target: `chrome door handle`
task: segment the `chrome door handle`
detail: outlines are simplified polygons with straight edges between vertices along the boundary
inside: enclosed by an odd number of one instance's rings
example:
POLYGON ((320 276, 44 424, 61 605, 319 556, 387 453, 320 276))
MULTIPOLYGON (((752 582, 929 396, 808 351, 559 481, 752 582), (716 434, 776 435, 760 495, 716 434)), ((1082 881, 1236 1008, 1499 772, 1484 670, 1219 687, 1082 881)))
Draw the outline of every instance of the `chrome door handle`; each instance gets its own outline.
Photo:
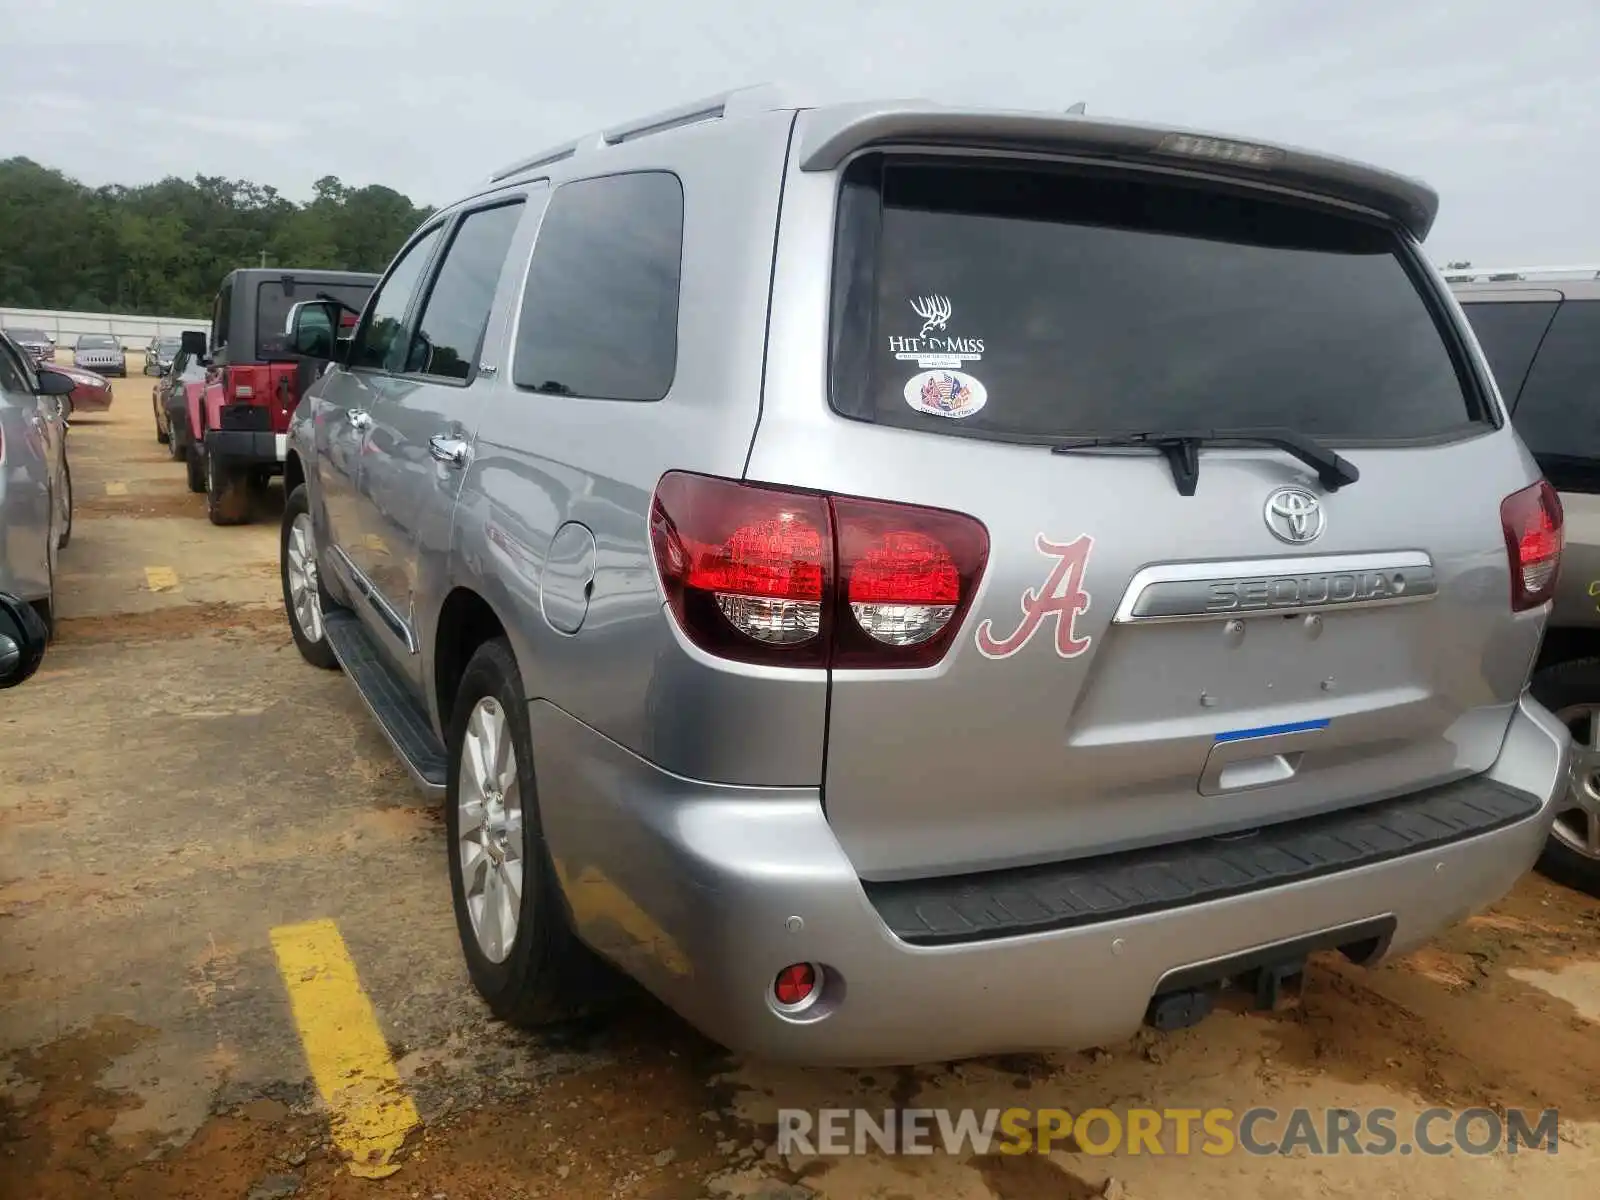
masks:
POLYGON ((349 414, 349 420, 353 429, 363 432, 371 428, 373 420, 369 414, 361 410, 351 410, 349 414))
POLYGON ((434 435, 429 442, 430 453, 434 459, 452 466, 462 466, 466 461, 469 447, 465 441, 443 435, 434 435))

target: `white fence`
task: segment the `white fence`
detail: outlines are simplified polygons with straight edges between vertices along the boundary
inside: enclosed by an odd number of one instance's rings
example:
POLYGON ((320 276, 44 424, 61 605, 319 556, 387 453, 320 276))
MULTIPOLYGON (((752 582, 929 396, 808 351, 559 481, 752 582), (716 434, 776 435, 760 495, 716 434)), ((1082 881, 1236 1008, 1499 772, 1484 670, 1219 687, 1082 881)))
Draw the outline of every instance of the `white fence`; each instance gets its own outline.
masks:
POLYGON ((209 320, 196 318, 135 316, 117 314, 38 310, 0 307, 0 329, 41 329, 55 338, 58 347, 69 350, 80 334, 113 334, 129 350, 141 350, 156 336, 177 336, 187 330, 209 332, 209 320))

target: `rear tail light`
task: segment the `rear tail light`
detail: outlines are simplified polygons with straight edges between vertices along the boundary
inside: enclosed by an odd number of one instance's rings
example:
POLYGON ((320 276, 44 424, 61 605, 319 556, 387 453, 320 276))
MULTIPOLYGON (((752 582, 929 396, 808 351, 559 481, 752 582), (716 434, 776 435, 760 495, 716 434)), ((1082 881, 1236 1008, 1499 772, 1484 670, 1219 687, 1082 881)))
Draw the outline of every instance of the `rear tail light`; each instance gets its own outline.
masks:
POLYGON ((1550 600, 1555 592, 1564 538, 1564 517, 1559 495, 1547 481, 1542 481, 1508 496, 1501 502, 1501 516, 1511 575, 1511 598, 1513 611, 1522 611, 1539 607, 1550 600))
POLYGON ((939 509, 820 494, 674 472, 662 477, 652 505, 652 541, 657 568, 675 618, 692 642, 711 653, 739 661, 796 667, 910 668, 932 665, 944 657, 970 604, 987 561, 988 539, 983 525, 971 517, 939 509))

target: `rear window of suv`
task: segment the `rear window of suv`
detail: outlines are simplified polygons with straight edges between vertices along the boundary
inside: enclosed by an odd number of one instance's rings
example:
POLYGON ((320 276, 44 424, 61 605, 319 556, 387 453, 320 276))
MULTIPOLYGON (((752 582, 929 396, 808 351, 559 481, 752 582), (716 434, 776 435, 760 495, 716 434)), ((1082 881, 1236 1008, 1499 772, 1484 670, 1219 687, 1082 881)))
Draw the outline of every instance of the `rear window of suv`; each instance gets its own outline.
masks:
POLYGON ((372 289, 371 285, 320 283, 313 280, 300 279, 295 281, 291 292, 281 280, 264 281, 258 285, 256 349, 257 358, 264 361, 276 358, 293 358, 285 350, 285 328, 289 311, 293 304, 317 299, 321 295, 340 300, 358 313, 363 309, 372 289))
POLYGON ((1283 427, 1342 444, 1441 438, 1467 432, 1487 418, 1481 394, 1439 301, 1426 301, 1399 235, 1376 223, 1227 190, 1011 164, 973 164, 866 156, 850 166, 841 200, 832 321, 831 404, 844 416, 910 429, 1027 442, 1138 430, 1283 427))

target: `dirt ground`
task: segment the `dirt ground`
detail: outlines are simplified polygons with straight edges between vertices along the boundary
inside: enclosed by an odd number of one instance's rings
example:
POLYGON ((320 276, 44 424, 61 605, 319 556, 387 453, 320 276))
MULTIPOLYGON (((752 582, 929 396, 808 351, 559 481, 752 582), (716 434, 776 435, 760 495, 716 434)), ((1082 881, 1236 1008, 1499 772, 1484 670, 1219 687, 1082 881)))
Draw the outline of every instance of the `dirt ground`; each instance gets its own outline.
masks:
POLYGON ((149 379, 118 380, 111 413, 80 418, 69 435, 78 501, 74 541, 64 553, 60 635, 35 681, 0 696, 0 1196, 6 1199, 356 1197, 461 1200, 536 1197, 970 1198, 974 1200, 1343 1196, 1595 1198, 1600 1171, 1600 904, 1530 875, 1504 903, 1408 958, 1373 971, 1318 960, 1298 1003, 1274 1014, 1217 1014, 1195 1029, 1087 1052, 862 1072, 779 1069, 728 1057, 646 999, 603 1023, 530 1037, 489 1022, 465 978, 450 912, 440 814, 418 797, 342 676, 303 665, 288 635, 277 588, 277 492, 256 525, 214 529, 153 434, 149 379), (1429 1106, 1560 1109, 1559 1152, 1440 1157, 1091 1155, 1075 1142, 1047 1156, 949 1155, 780 1159, 773 1144, 778 1107, 1013 1107, 1391 1107, 1404 1117, 1429 1106), (321 918, 337 923, 420 1121, 390 1177, 357 1179, 337 1152, 275 961, 271 930, 321 918))

